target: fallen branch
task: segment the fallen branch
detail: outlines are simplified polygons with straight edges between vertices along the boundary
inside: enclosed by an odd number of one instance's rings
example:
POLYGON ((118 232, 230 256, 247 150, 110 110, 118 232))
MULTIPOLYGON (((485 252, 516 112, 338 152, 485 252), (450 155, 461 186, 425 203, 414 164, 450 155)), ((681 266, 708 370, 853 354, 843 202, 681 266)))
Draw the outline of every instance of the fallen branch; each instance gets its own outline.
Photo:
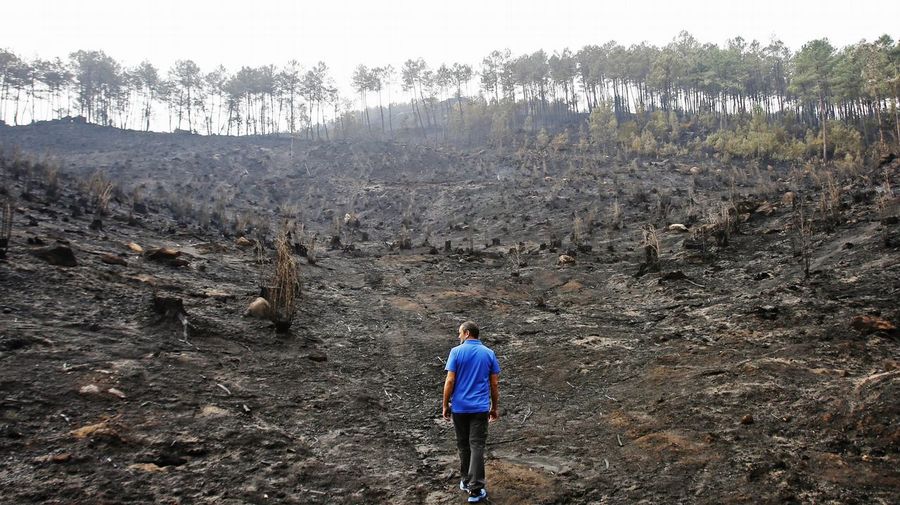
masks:
POLYGON ((523 440, 527 438, 528 437, 521 437, 505 440, 498 441, 494 442, 490 442, 486 443, 486 447, 487 446, 499 445, 523 440))
POLYGON ((705 289, 705 286, 702 285, 692 281, 690 279, 686 278, 684 280, 689 283, 698 287, 705 289))
POLYGON ((226 392, 229 396, 232 394, 228 388, 222 384, 218 383, 216 383, 217 386, 226 392))
POLYGON ((521 424, 524 424, 531 415, 532 415, 533 411, 530 407, 529 410, 523 417, 521 424))
POLYGON ((621 439, 620 435, 617 434, 616 436, 618 443, 619 446, 622 447, 623 447, 623 443, 621 439))

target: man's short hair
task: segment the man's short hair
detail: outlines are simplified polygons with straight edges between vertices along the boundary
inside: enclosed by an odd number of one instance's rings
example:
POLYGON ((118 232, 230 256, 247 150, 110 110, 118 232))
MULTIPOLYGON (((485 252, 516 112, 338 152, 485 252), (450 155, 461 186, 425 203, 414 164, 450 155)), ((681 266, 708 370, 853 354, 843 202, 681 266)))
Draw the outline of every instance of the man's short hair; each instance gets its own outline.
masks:
POLYGON ((460 331, 464 332, 468 331, 473 338, 478 339, 479 335, 479 329, 475 323, 471 321, 465 321, 460 327, 460 331))

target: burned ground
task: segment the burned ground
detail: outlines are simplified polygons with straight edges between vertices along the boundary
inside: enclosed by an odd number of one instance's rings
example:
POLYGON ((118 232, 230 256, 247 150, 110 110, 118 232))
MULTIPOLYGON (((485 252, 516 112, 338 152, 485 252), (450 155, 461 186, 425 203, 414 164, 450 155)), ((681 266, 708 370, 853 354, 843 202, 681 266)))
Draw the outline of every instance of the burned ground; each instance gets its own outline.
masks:
POLYGON ((821 167, 726 166, 718 162, 620 161, 577 152, 474 151, 372 142, 293 143, 279 138, 223 138, 129 132, 82 125, 43 125, 0 129, 7 192, 13 199, 13 229, 7 257, 0 265, 0 492, 5 503, 457 503, 453 430, 439 416, 444 361, 461 320, 475 319, 501 360, 501 420, 490 428, 488 474, 491 503, 891 503, 900 492, 898 335, 900 275, 897 220, 883 180, 897 183, 897 166, 831 170, 839 191, 836 214, 820 204, 827 180, 821 167), (242 317, 269 267, 267 241, 286 218, 308 239, 317 233, 315 264, 301 259, 302 299, 291 333, 277 335, 267 321, 242 317), (98 170, 116 187, 97 226, 88 181, 98 170), (11 161, 30 158, 60 165, 60 189, 47 192, 46 172, 11 161), (154 298, 180 299, 186 322, 154 308, 154 298), (71 249, 76 265, 48 264, 51 248, 71 249), (659 246, 651 266, 641 230, 648 224, 659 246), (798 200, 814 226, 806 241, 798 229, 798 200), (721 225, 723 203, 729 221, 726 239, 700 230, 721 225), (155 247, 177 251, 178 263, 147 254, 155 247), (262 251, 236 244, 239 236, 263 243, 262 251), (689 233, 667 228, 669 223, 684 223, 689 233))

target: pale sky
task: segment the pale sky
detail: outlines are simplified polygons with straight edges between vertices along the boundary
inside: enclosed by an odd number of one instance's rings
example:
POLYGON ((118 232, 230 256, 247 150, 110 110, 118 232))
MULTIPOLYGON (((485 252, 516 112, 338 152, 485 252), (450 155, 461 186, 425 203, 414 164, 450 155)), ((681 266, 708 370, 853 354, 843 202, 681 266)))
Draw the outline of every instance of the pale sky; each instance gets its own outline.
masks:
POLYGON ((887 0, 755 0, 738 2, 705 0, 620 0, 461 0, 436 2, 425 0, 364 1, 322 0, 317 2, 276 0, 15 0, 4 2, 0 46, 25 57, 64 57, 77 49, 100 49, 128 66, 147 59, 165 71, 176 59, 193 59, 205 72, 222 63, 232 72, 244 65, 282 64, 294 57, 306 68, 320 60, 326 61, 342 89, 356 64, 401 66, 407 58, 423 57, 431 66, 455 62, 477 65, 491 50, 509 48, 516 55, 542 48, 548 52, 615 40, 625 45, 644 41, 663 46, 685 28, 701 41, 720 44, 737 35, 766 42, 775 36, 795 50, 808 40, 827 36, 836 47, 886 34, 899 37, 900 2, 887 0))

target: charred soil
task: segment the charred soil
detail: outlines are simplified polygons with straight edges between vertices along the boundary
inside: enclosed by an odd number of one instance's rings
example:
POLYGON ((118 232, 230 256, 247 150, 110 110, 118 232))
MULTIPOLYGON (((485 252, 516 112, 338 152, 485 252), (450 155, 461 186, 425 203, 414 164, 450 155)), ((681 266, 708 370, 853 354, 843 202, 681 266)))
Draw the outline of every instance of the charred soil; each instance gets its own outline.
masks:
POLYGON ((439 416, 443 366, 461 320, 474 319, 501 361, 501 420, 490 427, 487 482, 493 503, 891 503, 900 493, 900 388, 898 206, 889 189, 898 182, 897 163, 878 168, 727 166, 713 161, 618 161, 581 152, 478 151, 376 142, 292 143, 284 138, 236 138, 137 133, 83 125, 48 124, 0 129, 6 199, 11 202, 13 231, 0 270, 0 500, 4 503, 459 503, 452 427, 439 416), (271 269, 271 238, 288 221, 297 235, 302 293, 291 331, 280 335, 267 320, 243 316, 271 269), (58 165, 58 183, 53 181, 24 159, 49 159, 58 165), (113 185, 104 209, 96 173, 113 185))

